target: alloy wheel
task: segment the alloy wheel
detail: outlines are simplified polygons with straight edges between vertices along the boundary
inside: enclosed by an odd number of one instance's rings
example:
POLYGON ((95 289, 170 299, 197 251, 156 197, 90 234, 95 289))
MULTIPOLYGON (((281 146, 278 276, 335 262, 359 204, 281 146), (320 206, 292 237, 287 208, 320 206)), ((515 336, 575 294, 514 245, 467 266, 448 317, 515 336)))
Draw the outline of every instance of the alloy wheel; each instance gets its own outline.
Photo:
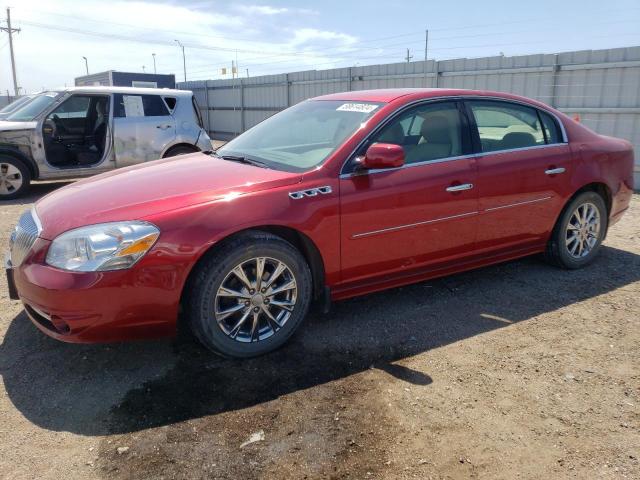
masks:
POLYGON ((566 247, 569 254, 574 258, 580 259, 588 256, 597 244, 600 234, 601 224, 600 213, 597 207, 593 203, 587 202, 578 206, 572 214, 567 225, 566 232, 566 247))
POLYGON ((20 189, 23 183, 23 178, 19 169, 15 166, 9 163, 3 163, 0 163, 0 195, 10 195, 20 189))
POLYGON ((282 261, 268 257, 255 257, 239 264, 229 271, 217 290, 214 302, 214 313, 217 324, 224 333, 233 340, 246 343, 264 340, 272 336, 282 328, 290 317, 296 305, 297 291, 297 283, 291 269, 282 261))

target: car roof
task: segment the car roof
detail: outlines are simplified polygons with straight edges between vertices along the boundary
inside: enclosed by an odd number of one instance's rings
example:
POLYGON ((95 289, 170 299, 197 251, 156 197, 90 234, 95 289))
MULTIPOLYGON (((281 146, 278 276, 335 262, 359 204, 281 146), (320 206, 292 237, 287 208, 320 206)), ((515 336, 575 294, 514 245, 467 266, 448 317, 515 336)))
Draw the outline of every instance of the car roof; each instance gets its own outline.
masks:
POLYGON ((337 93, 325 95, 313 98, 312 100, 362 101, 389 103, 405 97, 404 100, 418 100, 424 98, 432 98, 458 96, 469 96, 494 97, 521 101, 534 105, 545 106, 542 103, 532 99, 508 93, 482 90, 459 89, 443 88, 398 88, 396 89, 362 90, 337 93))
POLYGON ((192 92, 188 90, 169 89, 161 88, 149 88, 127 87, 103 86, 83 86, 79 87, 68 87, 63 90, 72 93, 111 93, 136 94, 168 95, 177 96, 191 96, 192 92))

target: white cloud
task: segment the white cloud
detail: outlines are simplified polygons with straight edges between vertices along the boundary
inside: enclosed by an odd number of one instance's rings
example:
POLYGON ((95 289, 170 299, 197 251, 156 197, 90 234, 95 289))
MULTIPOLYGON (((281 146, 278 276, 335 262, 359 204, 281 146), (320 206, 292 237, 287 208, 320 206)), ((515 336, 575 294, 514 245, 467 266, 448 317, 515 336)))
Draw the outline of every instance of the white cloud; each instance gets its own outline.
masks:
MULTIPOLYGON (((160 3, 150 0, 104 2, 100 0, 58 0, 54 6, 43 6, 39 0, 22 0, 12 11, 14 25, 23 29, 14 39, 19 85, 27 92, 73 84, 73 79, 85 73, 83 56, 88 57, 90 73, 113 70, 141 72, 144 64, 147 73, 153 71, 152 53, 156 53, 157 73, 175 73, 178 81, 182 81, 182 53, 173 40, 178 39, 186 45, 187 80, 218 78, 222 66, 229 67, 237 49, 241 71, 248 67, 253 75, 291 70, 299 70, 330 62, 335 58, 332 54, 342 51, 357 40, 352 35, 304 27, 297 8, 285 9, 275 29, 270 6, 262 6, 262 13, 244 14, 232 5, 226 9, 195 8, 193 3, 160 3), (310 52, 302 55, 290 55, 299 51, 310 52), (315 53, 318 48, 332 51, 315 53)), ((8 50, 0 39, 0 91, 13 90, 8 50)))
POLYGON ((271 15, 281 14, 289 12, 288 8, 281 7, 281 8, 264 5, 239 5, 235 8, 240 11, 246 14, 271 15))
POLYGON ((345 47, 357 42, 357 38, 351 35, 343 33, 331 31, 320 30, 312 28, 302 28, 294 31, 294 37, 290 43, 293 45, 300 45, 311 42, 322 41, 337 41, 345 47))

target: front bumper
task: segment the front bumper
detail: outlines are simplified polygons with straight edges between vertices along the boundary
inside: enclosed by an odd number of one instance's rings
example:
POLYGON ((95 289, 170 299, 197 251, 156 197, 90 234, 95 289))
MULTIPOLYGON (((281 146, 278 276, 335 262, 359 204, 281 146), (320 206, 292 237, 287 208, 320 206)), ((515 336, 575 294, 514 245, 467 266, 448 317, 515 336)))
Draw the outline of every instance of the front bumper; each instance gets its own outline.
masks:
POLYGON ((9 269, 15 285, 15 293, 25 306, 25 311, 34 324, 46 334, 59 340, 76 343, 94 343, 164 337, 175 333, 180 297, 180 288, 176 280, 178 276, 167 266, 141 261, 132 268, 127 270, 104 272, 70 272, 57 269, 47 265, 43 261, 50 242, 39 238, 34 245, 31 253, 19 267, 9 269))

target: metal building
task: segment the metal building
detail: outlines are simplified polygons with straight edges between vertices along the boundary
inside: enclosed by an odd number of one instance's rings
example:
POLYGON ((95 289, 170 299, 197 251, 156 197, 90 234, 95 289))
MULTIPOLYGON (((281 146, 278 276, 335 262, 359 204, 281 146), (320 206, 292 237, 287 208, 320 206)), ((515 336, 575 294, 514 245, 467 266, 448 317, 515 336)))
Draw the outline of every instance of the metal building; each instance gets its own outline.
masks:
POLYGON ((176 84, 174 74, 158 74, 114 71, 113 70, 87 75, 75 78, 75 86, 112 86, 133 87, 156 88, 169 88, 174 89, 176 84))

